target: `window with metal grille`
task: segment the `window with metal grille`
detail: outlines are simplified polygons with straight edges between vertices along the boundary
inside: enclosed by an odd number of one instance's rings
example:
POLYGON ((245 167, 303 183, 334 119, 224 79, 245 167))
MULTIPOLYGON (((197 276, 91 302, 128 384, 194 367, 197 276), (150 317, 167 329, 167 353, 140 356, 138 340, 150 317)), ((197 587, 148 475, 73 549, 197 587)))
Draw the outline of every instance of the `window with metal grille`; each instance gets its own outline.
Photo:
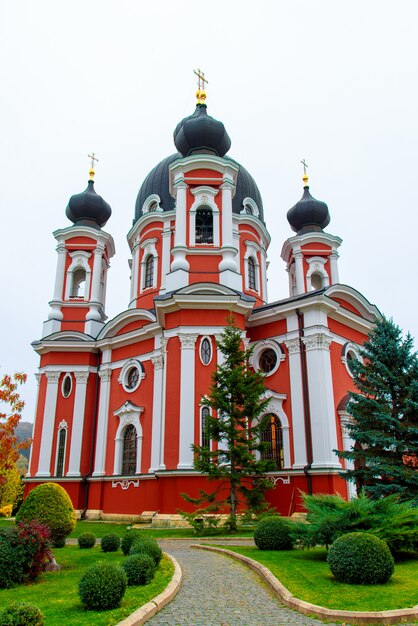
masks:
POLYGON ((126 378, 126 382, 125 384, 128 389, 133 389, 137 386, 139 379, 140 374, 138 368, 135 366, 129 370, 126 378))
POLYGON ((262 460, 274 460, 277 469, 283 469, 284 461, 283 445, 282 428, 277 416, 271 414, 266 419, 265 429, 261 433, 261 441, 267 444, 265 449, 261 454, 262 460))
POLYGON ((248 259, 248 283, 249 289, 256 290, 256 269, 254 260, 251 256, 248 259))
POLYGON ((197 210, 196 214, 195 229, 195 244, 204 244, 213 243, 213 215, 211 210, 203 208, 197 210))
POLYGON ((204 338, 201 343, 200 349, 201 359, 204 365, 208 365, 210 363, 211 359, 211 347, 209 339, 205 338, 204 338))
POLYGON ((57 459, 56 476, 61 477, 63 476, 64 466, 65 447, 66 441, 67 430, 64 428, 60 428, 58 436, 58 450, 57 459))
POLYGON ((202 442, 202 446, 208 448, 210 447, 210 439, 208 425, 208 419, 210 412, 208 407, 203 407, 201 411, 201 424, 202 442))
POLYGON ((150 255, 146 258, 145 265, 145 279, 144 288, 149 288, 153 286, 154 274, 154 259, 152 255, 150 255))
POLYGON ((273 370, 276 366, 277 362, 277 355, 274 349, 268 348, 262 352, 259 358, 259 367, 263 372, 267 374, 273 370))
POLYGON ((137 436, 135 427, 131 424, 126 429, 123 436, 122 470, 122 475, 134 475, 136 472, 137 444, 137 436))

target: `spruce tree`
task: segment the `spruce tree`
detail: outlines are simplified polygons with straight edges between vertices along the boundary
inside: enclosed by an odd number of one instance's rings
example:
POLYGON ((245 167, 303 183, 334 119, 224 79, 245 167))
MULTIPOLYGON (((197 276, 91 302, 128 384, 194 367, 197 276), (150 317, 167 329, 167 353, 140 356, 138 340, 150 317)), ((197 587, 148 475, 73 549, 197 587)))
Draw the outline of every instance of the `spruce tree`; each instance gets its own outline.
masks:
POLYGON ((338 452, 339 457, 353 461, 354 469, 347 471, 343 476, 348 480, 355 482, 358 490, 363 489, 372 499, 395 493, 403 499, 418 498, 418 355, 413 350, 413 339, 408 333, 404 339, 401 329, 391 320, 384 318, 378 320, 360 352, 363 362, 350 361, 354 374, 355 392, 351 392, 347 410, 353 418, 348 428, 351 437, 355 443, 351 450, 338 452))
POLYGON ((201 492, 200 502, 205 501, 214 503, 228 507, 230 515, 228 523, 231 530, 235 530, 237 526, 237 516, 240 506, 253 511, 261 510, 265 505, 264 492, 273 485, 266 477, 266 472, 275 469, 274 461, 261 459, 261 454, 268 444, 261 442, 261 432, 265 425, 265 418, 261 419, 269 401, 265 396, 264 375, 251 369, 248 361, 253 350, 244 348, 241 330, 234 325, 234 320, 229 317, 228 324, 217 343, 224 356, 224 362, 218 366, 212 377, 212 383, 208 397, 202 399, 202 405, 212 408, 212 414, 207 416, 205 422, 205 441, 210 445, 193 446, 195 468, 208 476, 209 480, 218 480, 218 486, 212 494, 201 492), (226 492, 225 498, 221 495, 226 492))

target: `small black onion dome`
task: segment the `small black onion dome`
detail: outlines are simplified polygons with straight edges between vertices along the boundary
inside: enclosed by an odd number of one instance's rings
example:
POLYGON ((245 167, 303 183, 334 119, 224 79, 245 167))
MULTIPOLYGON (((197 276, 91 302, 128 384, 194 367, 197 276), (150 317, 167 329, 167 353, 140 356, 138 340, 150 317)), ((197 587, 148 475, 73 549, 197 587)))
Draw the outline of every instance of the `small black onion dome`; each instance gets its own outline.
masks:
POLYGON ((88 180, 88 185, 84 192, 71 196, 66 209, 66 217, 76 225, 84 225, 99 229, 104 226, 110 217, 112 212, 110 205, 99 195, 94 191, 94 180, 88 180))
POLYGON ((293 231, 300 235, 305 233, 322 231, 330 222, 330 216, 327 204, 323 201, 317 200, 310 194, 307 183, 304 187, 304 192, 302 198, 287 212, 287 218, 293 231))
POLYGON ((174 134, 174 142, 177 149, 183 157, 188 156, 193 153, 206 152, 214 152, 217 156, 222 157, 227 153, 231 146, 231 142, 223 123, 207 115, 207 109, 206 104, 197 103, 195 112, 191 115, 183 119, 176 127, 174 134))

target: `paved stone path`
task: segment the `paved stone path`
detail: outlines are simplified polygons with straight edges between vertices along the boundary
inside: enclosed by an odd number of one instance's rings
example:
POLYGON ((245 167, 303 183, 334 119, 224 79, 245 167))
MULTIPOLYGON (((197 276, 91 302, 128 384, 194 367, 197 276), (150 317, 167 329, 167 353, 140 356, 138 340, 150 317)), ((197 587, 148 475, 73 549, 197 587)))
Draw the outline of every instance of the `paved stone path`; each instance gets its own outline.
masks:
POLYGON ((172 555, 178 560, 183 571, 183 584, 175 599, 147 623, 153 626, 278 626, 290 624, 301 626, 318 626, 324 624, 319 620, 306 617, 282 605, 254 573, 243 565, 234 561, 228 557, 213 553, 190 548, 190 544, 198 541, 187 541, 159 540, 160 546, 166 552, 172 555))

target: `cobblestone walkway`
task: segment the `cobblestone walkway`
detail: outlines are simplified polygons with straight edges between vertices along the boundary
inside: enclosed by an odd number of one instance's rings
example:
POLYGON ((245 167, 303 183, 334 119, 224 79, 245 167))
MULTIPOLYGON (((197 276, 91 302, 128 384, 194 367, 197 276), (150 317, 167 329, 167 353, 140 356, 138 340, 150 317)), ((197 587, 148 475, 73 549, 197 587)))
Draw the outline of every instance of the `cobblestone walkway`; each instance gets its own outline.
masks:
POLYGON ((190 548, 190 544, 198 542, 159 540, 161 548, 178 560, 183 571, 183 582, 182 587, 174 600, 148 622, 152 626, 278 626, 290 624, 302 626, 323 625, 321 621, 306 617, 281 605, 254 573, 244 566, 222 555, 190 548))

